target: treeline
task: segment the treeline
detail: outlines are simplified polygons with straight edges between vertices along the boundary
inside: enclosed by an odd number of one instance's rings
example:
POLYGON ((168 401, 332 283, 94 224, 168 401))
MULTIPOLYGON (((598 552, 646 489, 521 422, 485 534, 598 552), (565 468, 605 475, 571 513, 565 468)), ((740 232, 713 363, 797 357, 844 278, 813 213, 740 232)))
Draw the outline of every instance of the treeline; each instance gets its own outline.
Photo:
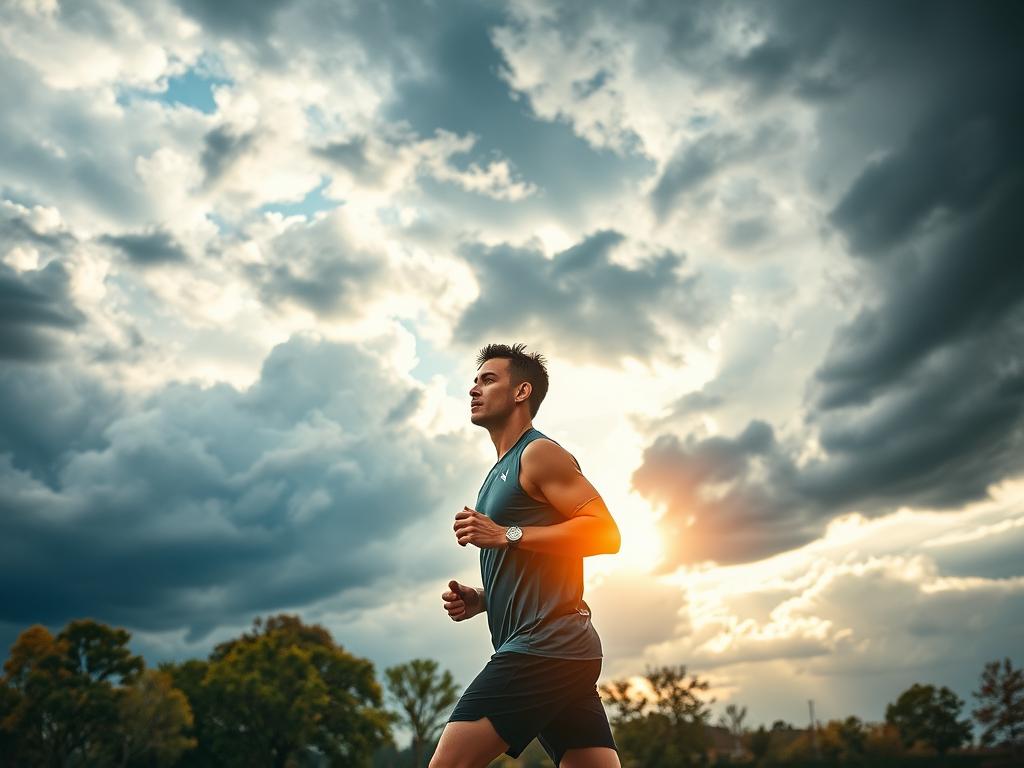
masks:
MULTIPOLYGON (((281 615, 255 621, 252 630, 215 647, 207 659, 164 664, 152 670, 128 648, 129 632, 89 620, 72 621, 56 635, 40 625, 25 629, 11 648, 0 683, 0 766, 92 766, 205 768, 211 766, 332 766, 390 768, 425 765, 459 691, 451 675, 426 658, 386 668, 383 685, 376 679, 373 663, 343 650, 323 627, 304 624, 297 616, 281 615), (392 734, 398 724, 413 734, 411 746, 399 751, 392 734)), ((639 680, 617 680, 601 686, 624 768, 665 768, 726 763, 757 765, 977 765, 1002 753, 1016 761, 1024 744, 1024 675, 1007 660, 985 665, 973 717, 982 728, 978 746, 971 746, 971 723, 962 717, 963 702, 947 688, 915 684, 887 707, 884 723, 868 724, 853 716, 802 731, 778 720, 771 728, 744 728, 745 710, 730 704, 718 725, 711 725, 706 683, 679 666, 651 669, 639 680), (947 762, 920 762, 937 756, 947 762)), ((501 757, 494 766, 551 766, 536 740, 517 760, 501 757)))
POLYGON ((612 709, 611 720, 616 740, 623 755, 623 765, 639 768, 725 764, 816 766, 1024 766, 1024 671, 1013 668, 1009 658, 984 665, 978 692, 973 692, 979 703, 972 713, 981 730, 977 745, 972 742, 972 725, 963 715, 964 702, 949 688, 914 684, 886 707, 884 722, 869 724, 854 716, 801 730, 779 719, 769 728, 744 728, 746 709, 730 703, 716 726, 711 725, 710 701, 702 698, 710 683, 695 676, 687 678, 685 665, 649 670, 640 682, 618 681, 601 686, 602 697, 612 709))

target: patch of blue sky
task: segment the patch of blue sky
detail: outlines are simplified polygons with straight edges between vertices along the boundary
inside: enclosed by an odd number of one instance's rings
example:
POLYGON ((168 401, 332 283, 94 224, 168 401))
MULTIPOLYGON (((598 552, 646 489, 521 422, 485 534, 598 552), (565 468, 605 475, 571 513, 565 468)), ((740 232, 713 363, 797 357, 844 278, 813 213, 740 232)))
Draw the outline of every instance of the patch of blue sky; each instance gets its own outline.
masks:
POLYGON ((324 193, 331 181, 330 176, 322 176, 319 185, 307 193, 301 201, 293 202, 277 202, 266 204, 259 209, 260 213, 275 212, 287 217, 300 215, 310 219, 314 218, 317 213, 332 210, 344 204, 343 202, 332 198, 326 197, 324 193))
POLYGON ((173 104, 181 104, 191 107, 207 114, 213 114, 216 110, 216 103, 213 96, 213 90, 215 86, 231 84, 230 80, 203 73, 196 68, 191 68, 180 76, 173 77, 168 80, 168 86, 162 97, 165 102, 173 104))
POLYGON ((210 69, 201 63, 188 69, 184 73, 168 78, 166 88, 161 92, 154 92, 136 89, 122 89, 118 94, 117 100, 119 104, 126 105, 137 99, 158 101, 170 105, 182 105, 206 114, 212 114, 217 111, 213 93, 214 88, 221 85, 230 85, 233 81, 228 78, 211 73, 210 69))
POLYGON ((207 219, 211 221, 217 228, 220 235, 234 235, 238 233, 237 227, 230 223, 220 215, 218 213, 210 211, 205 214, 207 219))
POLYGON ((396 321, 414 336, 416 344, 417 365, 409 372, 419 381, 427 383, 436 375, 441 375, 445 380, 447 394, 456 398, 464 396, 468 399, 468 391, 472 385, 472 378, 474 369, 475 353, 470 354, 465 360, 457 358, 445 350, 436 348, 428 341, 416 333, 416 320, 401 319, 396 321))

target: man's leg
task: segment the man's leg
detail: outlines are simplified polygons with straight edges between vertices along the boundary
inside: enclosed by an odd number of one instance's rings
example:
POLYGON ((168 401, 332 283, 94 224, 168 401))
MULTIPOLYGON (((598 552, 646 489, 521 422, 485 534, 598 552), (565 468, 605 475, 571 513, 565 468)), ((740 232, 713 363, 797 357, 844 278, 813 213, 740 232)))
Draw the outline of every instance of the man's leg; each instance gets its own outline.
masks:
POLYGON ((610 724, 596 685, 601 664, 600 660, 587 660, 585 666, 580 667, 583 684, 579 689, 580 693, 575 697, 550 721, 542 728, 538 736, 541 745, 559 768, 620 768, 620 762, 610 724))
POLYGON ((484 717, 475 721, 453 721, 447 723, 442 733, 435 753, 429 764, 429 768, 485 768, 488 764, 506 751, 510 747, 497 733, 489 719, 484 717))
POLYGON ((605 747, 587 747, 569 749, 564 754, 558 768, 621 768, 617 750, 605 747))

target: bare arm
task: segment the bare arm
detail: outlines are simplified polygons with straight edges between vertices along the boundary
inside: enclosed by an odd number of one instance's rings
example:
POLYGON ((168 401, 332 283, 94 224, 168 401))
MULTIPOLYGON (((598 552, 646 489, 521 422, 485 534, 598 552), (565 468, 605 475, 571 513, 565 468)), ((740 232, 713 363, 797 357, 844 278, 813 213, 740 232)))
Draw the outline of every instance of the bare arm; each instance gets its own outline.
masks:
POLYGON ((518 546, 523 549, 554 554, 585 556, 600 554, 613 554, 619 551, 621 541, 620 532, 605 503, 594 487, 586 478, 573 458, 564 448, 549 440, 535 440, 524 450, 521 465, 522 480, 534 487, 566 520, 555 525, 525 527, 518 546))
MULTIPOLYGON (((570 556, 587 556, 601 554, 613 554, 619 551, 621 541, 618 528, 600 496, 565 449, 548 440, 535 440, 524 450, 521 462, 521 480, 533 488, 566 519, 554 525, 524 527, 518 547, 528 550, 570 556)), ((478 511, 466 507, 456 515, 454 530, 460 545, 473 544, 482 548, 507 546, 506 529, 478 511)))
POLYGON ((564 522, 547 526, 531 526, 522 528, 523 534, 518 545, 522 549, 553 554, 577 556, 583 557, 601 554, 616 554, 620 547, 620 533, 600 496, 596 496, 575 512, 574 516, 564 522))

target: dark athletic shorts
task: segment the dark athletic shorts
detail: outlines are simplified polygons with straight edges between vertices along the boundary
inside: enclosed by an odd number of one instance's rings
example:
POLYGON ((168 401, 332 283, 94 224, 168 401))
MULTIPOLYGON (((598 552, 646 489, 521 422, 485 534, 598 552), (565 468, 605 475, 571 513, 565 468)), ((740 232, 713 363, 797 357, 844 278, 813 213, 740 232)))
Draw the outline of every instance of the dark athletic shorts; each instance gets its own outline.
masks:
POLYGON ((596 684, 602 665, 601 658, 586 660, 552 658, 509 652, 495 653, 464 692, 448 721, 474 721, 487 716, 503 740, 509 744, 506 754, 516 759, 535 736, 556 766, 568 749, 583 747, 608 747, 617 750, 596 684))

